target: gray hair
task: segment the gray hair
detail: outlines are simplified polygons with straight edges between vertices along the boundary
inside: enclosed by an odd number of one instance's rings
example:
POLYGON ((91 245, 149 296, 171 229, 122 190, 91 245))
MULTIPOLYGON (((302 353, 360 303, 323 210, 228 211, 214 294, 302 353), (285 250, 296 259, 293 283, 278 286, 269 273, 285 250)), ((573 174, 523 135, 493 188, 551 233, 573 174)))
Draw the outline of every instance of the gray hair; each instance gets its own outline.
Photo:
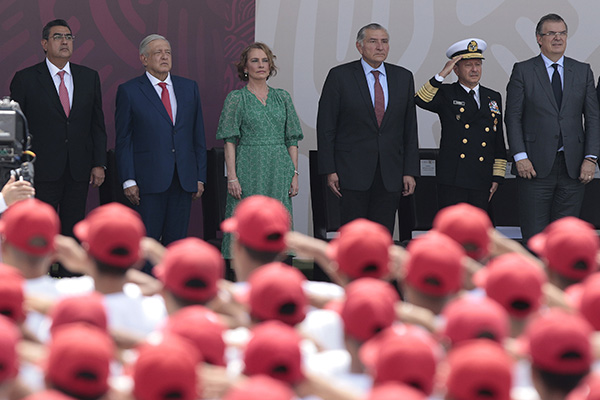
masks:
POLYGON ((147 36, 140 42, 139 49, 139 54, 148 56, 148 51, 147 46, 148 48, 149 43, 155 40, 163 40, 170 44, 168 40, 163 36, 158 34, 151 34, 147 36))
POLYGON ((366 30, 383 30, 389 37, 389 34, 386 28, 385 28, 381 25, 377 23, 371 23, 367 25, 362 27, 358 32, 356 40, 362 47, 363 43, 363 42, 366 35, 366 30))

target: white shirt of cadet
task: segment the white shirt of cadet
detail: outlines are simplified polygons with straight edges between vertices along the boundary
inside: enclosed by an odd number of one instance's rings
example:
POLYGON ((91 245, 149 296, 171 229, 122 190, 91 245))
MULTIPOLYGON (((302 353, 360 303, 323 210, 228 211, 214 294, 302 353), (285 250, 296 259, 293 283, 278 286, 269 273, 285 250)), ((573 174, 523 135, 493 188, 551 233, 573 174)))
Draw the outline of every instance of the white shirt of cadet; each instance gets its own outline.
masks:
POLYGON ((59 88, 61 79, 57 72, 65 71, 63 78, 69 97, 70 109, 72 109, 73 101, 73 95, 74 87, 73 80, 70 68, 70 62, 66 63, 62 70, 57 67, 53 64, 46 58, 46 64, 49 70, 51 76, 53 81, 58 95, 59 93, 59 88))

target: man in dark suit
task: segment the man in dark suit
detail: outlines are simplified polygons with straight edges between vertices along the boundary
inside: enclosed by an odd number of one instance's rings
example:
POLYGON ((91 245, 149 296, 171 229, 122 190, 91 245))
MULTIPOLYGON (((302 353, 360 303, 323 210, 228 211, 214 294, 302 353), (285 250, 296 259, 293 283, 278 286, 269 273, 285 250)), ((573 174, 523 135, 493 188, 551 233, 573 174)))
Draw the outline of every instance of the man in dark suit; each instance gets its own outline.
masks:
POLYGON ((356 46, 362 57, 360 60, 334 67, 326 78, 319 103, 317 128, 319 172, 327 175, 328 186, 341 200, 341 220, 342 224, 361 217, 380 223, 393 232, 396 211, 401 196, 413 194, 416 185, 414 177, 419 174, 419 161, 416 113, 414 101, 414 82, 412 73, 404 68, 384 62, 389 52, 389 37, 386 29, 378 24, 372 23, 360 29, 357 36, 356 46))
POLYGON ((593 179, 600 149, 600 113, 595 91, 593 74, 589 65, 564 56, 567 42, 567 25, 561 17, 555 14, 548 14, 540 19, 536 28, 536 35, 541 54, 531 59, 515 64, 507 88, 506 115, 505 120, 511 157, 515 160, 519 198, 519 210, 522 235, 525 240, 544 229, 550 222, 565 216, 579 216, 584 194, 584 186, 593 179))
POLYGON ((102 104, 100 80, 97 71, 69 62, 73 49, 74 37, 66 21, 58 19, 50 22, 43 28, 41 44, 47 57, 43 62, 17 72, 10 85, 11 97, 18 102, 28 121, 29 130, 32 136, 32 150, 38 155, 35 164, 35 185, 36 197, 58 209, 63 235, 72 236, 73 225, 84 218, 89 183, 96 188, 104 182, 106 159, 106 137, 102 104))
POLYGON ((461 202, 468 203, 488 211, 488 204, 500 183, 504 179, 506 164, 506 149, 504 141, 502 118, 502 99, 499 93, 480 85, 482 70, 483 53, 487 46, 486 42, 480 39, 473 38, 460 41, 450 46, 446 53, 449 60, 440 73, 431 78, 416 94, 415 101, 418 106, 438 114, 442 127, 439 155, 436 164, 436 173, 438 185, 438 201, 440 209, 461 202), (459 79, 453 84, 442 84, 443 81, 453 70, 459 79))
POLYGON ((206 151, 203 120, 199 92, 196 82, 170 74, 172 63, 170 44, 164 37, 154 34, 146 37, 140 44, 140 59, 146 70, 144 74, 119 86, 116 98, 115 124, 116 128, 116 160, 125 195, 141 214, 149 236, 161 241, 165 245, 187 236, 192 199, 199 198, 203 193, 206 176, 206 151))

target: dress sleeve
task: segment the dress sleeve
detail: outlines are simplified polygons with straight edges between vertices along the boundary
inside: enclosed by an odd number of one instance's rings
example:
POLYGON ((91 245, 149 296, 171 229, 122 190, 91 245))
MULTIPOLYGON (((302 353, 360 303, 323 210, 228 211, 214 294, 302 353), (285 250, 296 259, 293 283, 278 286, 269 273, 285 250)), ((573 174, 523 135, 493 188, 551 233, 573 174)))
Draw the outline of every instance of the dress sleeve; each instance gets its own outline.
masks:
POLYGON ((286 147, 294 146, 298 146, 298 141, 303 140, 303 135, 299 119, 295 110, 290 94, 286 90, 281 90, 281 94, 285 105, 286 111, 285 134, 285 143, 286 147))
POLYGON ((216 137, 217 139, 221 139, 227 142, 237 143, 238 140, 241 135, 240 130, 242 122, 242 110, 243 104, 241 91, 237 90, 234 90, 227 95, 220 117, 216 137))

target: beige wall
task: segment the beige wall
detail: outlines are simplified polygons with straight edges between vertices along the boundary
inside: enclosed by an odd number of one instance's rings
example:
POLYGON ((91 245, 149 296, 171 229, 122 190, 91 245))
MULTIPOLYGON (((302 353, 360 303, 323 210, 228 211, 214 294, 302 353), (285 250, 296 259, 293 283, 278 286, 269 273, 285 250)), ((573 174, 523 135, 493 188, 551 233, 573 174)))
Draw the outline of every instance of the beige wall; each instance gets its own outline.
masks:
MULTIPOLYGON (((416 90, 432 76, 441 70, 446 61, 445 50, 456 41, 471 37, 480 37, 489 44, 485 56, 482 84, 504 93, 514 62, 535 56, 539 53, 534 33, 536 23, 542 15, 552 12, 560 14, 568 23, 569 35, 566 55, 579 60, 589 62, 597 75, 600 70, 600 7, 597 0, 337 0, 256 0, 256 39, 270 45, 277 57, 278 75, 270 81, 270 85, 288 90, 291 94, 303 127, 305 138, 300 145, 301 165, 301 193, 294 201, 295 230, 312 233, 308 173, 308 150, 317 149, 315 127, 319 95, 328 70, 333 66, 359 58, 355 45, 355 37, 359 28, 371 22, 377 22, 387 27, 390 34, 390 53, 387 61, 404 66, 414 73, 416 90)), ((418 109, 420 148, 438 148, 440 127, 436 115, 418 109)), ((456 76, 452 75, 445 82, 453 82, 456 76)))

